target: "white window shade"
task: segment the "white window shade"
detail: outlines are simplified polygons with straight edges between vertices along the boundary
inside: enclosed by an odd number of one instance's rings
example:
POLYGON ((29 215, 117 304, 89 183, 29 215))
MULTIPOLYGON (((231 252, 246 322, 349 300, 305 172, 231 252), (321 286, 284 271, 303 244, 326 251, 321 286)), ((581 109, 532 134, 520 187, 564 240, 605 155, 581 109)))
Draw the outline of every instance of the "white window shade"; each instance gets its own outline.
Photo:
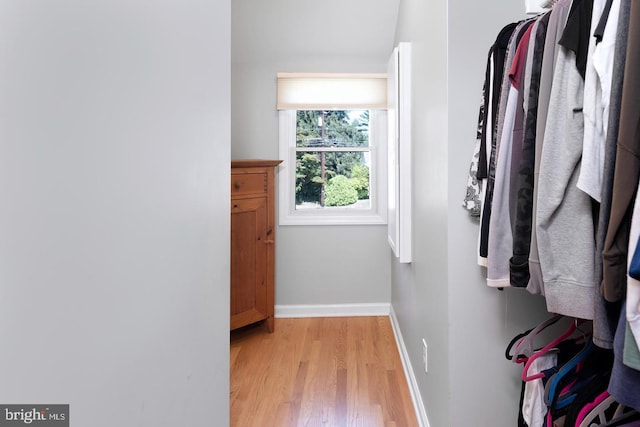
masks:
POLYGON ((277 110, 332 110, 355 109, 387 109, 387 74, 338 74, 296 73, 277 73, 277 110))

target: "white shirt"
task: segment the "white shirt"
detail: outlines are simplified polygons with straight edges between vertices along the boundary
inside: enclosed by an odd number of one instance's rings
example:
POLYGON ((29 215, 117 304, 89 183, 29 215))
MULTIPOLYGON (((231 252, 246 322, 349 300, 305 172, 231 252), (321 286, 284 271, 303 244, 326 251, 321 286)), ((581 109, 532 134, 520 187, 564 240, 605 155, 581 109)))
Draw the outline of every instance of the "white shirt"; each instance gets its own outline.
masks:
MULTIPOLYGON (((602 92, 601 81, 594 65, 594 54, 596 47, 596 40, 593 36, 604 9, 605 0, 594 0, 589 41, 588 55, 585 74, 583 107, 584 121, 583 151, 581 167, 577 185, 581 190, 588 194, 595 200, 600 202, 601 198, 604 164, 604 147, 605 141, 603 121, 602 92)), ((608 22, 606 28, 610 27, 612 23, 608 22)))

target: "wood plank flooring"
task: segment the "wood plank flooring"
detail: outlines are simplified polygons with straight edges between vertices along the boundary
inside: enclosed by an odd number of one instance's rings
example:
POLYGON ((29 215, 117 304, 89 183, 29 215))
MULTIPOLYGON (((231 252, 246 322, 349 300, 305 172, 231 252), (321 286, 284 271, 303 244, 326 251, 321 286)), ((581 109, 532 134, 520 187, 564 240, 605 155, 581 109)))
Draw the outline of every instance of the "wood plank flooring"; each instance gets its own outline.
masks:
POLYGON ((230 345, 230 415, 232 427, 312 427, 319 426, 342 427, 413 427, 418 425, 390 322, 389 317, 346 317, 332 318, 275 319, 275 333, 269 334, 263 324, 231 332, 230 345))

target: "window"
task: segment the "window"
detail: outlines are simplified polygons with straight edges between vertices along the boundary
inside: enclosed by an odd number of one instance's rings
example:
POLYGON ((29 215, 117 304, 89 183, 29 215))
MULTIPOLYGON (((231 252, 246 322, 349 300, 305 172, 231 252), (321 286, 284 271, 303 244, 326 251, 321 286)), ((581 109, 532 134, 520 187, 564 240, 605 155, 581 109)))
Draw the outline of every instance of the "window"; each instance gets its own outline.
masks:
POLYGON ((386 218, 386 112, 379 110, 282 110, 280 114, 280 142, 283 173, 279 175, 280 224, 385 224, 386 218))
POLYGON ((387 74, 342 74, 278 73, 277 104, 280 116, 280 157, 283 161, 278 179, 279 185, 279 223, 283 225, 306 224, 385 224, 387 213, 386 151, 387 127, 387 74))

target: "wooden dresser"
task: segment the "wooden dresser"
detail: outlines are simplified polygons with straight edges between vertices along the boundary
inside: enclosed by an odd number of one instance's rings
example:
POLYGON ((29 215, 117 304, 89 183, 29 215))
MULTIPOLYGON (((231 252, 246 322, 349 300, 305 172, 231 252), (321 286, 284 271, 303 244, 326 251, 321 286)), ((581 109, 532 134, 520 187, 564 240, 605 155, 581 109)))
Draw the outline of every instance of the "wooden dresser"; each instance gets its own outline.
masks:
POLYGON ((264 320, 270 333, 274 331, 274 288, 275 196, 274 183, 275 167, 280 164, 281 160, 233 160, 231 164, 231 285, 230 329, 232 330, 264 320))

